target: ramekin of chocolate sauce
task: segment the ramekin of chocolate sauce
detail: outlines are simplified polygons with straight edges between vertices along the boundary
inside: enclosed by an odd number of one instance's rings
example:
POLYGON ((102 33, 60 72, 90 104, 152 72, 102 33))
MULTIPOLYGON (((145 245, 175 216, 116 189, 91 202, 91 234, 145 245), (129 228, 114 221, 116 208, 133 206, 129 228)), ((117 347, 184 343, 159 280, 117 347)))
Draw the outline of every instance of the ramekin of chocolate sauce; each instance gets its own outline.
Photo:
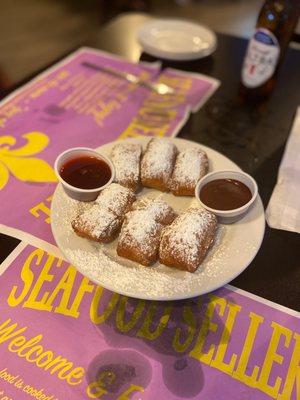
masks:
POLYGON ((78 147, 67 150, 59 155, 56 160, 54 166, 55 172, 64 190, 68 196, 76 200, 83 201, 92 201, 96 199, 102 189, 110 184, 113 180, 115 175, 115 171, 113 163, 108 158, 97 152, 91 149, 82 147, 78 147))
POLYGON ((230 224, 240 219, 249 209, 254 202, 258 194, 258 189, 255 180, 249 175, 243 172, 233 171, 219 171, 210 173, 204 176, 198 183, 195 190, 195 195, 199 202, 202 206, 216 215, 220 223, 230 224))

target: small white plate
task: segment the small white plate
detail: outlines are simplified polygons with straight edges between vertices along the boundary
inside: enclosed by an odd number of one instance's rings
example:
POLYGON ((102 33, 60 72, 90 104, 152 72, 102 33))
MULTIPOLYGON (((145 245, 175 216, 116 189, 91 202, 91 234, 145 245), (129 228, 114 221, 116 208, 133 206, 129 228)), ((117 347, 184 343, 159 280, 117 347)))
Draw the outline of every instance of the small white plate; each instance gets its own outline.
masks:
POLYGON ((216 50, 217 41, 215 33, 209 29, 202 25, 191 22, 180 20, 165 20, 155 20, 142 26, 139 30, 137 36, 139 42, 145 51, 153 56, 171 60, 191 60, 201 58, 211 54, 216 50))
MULTIPOLYGON (((203 262, 195 273, 184 272, 158 263, 150 267, 145 267, 120 257, 116 253, 117 240, 109 244, 102 245, 77 236, 72 229, 71 221, 79 211, 92 205, 88 203, 81 203, 67 197, 59 183, 52 200, 51 223, 53 234, 58 246, 67 260, 71 263, 84 275, 94 282, 112 291, 132 297, 153 300, 174 300, 188 298, 203 294, 214 290, 229 282, 242 272, 251 262, 260 248, 264 233, 265 225, 264 210, 259 196, 247 214, 235 224, 229 225, 220 225, 215 243, 203 262)), ((227 170, 241 171, 239 167, 223 155, 209 148, 190 141, 176 138, 169 138, 181 150, 194 145, 202 149, 208 154, 210 171, 227 170)), ((193 197, 178 197, 152 189, 143 188, 138 196, 161 196, 177 211, 184 210, 197 200, 193 197)), ((108 156, 116 142, 112 142, 96 149, 102 154, 108 156)), ((139 143, 145 148, 149 138, 127 139, 139 143)))

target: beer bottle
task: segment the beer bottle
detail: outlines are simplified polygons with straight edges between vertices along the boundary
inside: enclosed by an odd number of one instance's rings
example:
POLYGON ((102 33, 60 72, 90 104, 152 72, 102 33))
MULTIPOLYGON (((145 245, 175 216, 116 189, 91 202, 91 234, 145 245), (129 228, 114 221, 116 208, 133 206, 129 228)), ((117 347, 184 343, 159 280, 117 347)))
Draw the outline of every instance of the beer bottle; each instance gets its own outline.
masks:
POLYGON ((242 68, 240 88, 240 94, 242 98, 246 98, 252 100, 257 100, 267 97, 271 92, 274 86, 279 68, 299 18, 300 8, 300 0, 266 0, 259 14, 254 34, 249 42, 246 54, 242 68))

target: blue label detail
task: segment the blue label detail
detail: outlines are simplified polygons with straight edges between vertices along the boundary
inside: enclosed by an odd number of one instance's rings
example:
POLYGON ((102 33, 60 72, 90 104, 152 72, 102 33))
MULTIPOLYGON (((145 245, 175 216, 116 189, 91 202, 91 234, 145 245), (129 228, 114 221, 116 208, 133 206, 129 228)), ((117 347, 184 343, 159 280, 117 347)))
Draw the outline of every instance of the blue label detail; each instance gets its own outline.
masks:
POLYGON ((255 34, 254 37, 257 41, 263 43, 267 45, 276 45, 276 44, 272 38, 266 33, 262 31, 258 30, 255 34))

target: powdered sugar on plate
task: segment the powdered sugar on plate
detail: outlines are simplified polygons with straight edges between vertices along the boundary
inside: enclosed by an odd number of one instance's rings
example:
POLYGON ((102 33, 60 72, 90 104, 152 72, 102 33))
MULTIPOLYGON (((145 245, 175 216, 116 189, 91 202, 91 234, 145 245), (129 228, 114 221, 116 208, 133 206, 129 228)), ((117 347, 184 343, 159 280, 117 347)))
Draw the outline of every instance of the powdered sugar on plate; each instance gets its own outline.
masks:
MULTIPOLYGON (((53 198, 52 205, 51 224, 55 239, 67 259, 82 273, 96 283, 116 292, 133 297, 148 299, 165 300, 188 298, 211 291, 230 281, 245 269, 254 257, 260 246, 264 231, 264 214, 262 205, 259 198, 250 211, 243 219, 233 225, 219 226, 216 239, 200 267, 195 273, 180 271, 157 263, 150 267, 145 267, 120 257, 116 253, 117 240, 104 245, 78 237, 73 231, 70 223, 78 213, 90 208, 91 204, 78 202, 67 197, 59 184, 53 198)), ((181 212, 198 202, 192 197, 176 197, 169 193, 162 193, 152 189, 145 188, 138 194, 139 198, 144 196, 162 199, 172 206, 176 212, 181 212)), ((211 170, 240 170, 235 164, 220 154, 204 146, 198 146, 208 154, 211 170)), ((199 145, 180 139, 170 139, 181 151, 190 146, 196 147, 199 145)), ((109 155, 116 142, 101 147, 99 151, 105 155, 109 155)), ((145 148, 149 140, 146 137, 127 141, 140 144, 145 148)))

